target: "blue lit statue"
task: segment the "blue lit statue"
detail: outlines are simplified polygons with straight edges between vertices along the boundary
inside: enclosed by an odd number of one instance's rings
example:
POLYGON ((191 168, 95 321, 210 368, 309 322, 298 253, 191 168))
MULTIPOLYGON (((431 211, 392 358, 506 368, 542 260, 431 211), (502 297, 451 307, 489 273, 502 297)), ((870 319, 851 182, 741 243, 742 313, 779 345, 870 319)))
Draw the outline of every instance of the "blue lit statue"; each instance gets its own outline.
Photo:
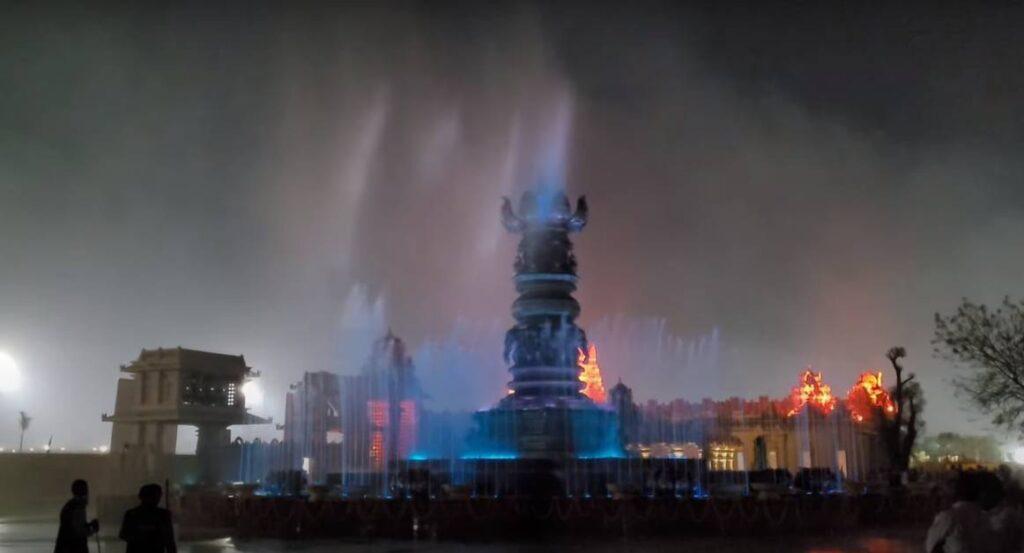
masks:
POLYGON ((514 265, 516 289, 519 295, 511 307, 516 324, 506 332, 504 357, 513 379, 508 384, 509 394, 492 409, 477 413, 477 427, 469 442, 475 454, 489 456, 541 458, 617 456, 621 454, 615 413, 595 403, 582 394, 578 356, 587 346, 586 334, 574 323, 580 312, 580 305, 572 296, 577 284, 576 262, 569 234, 583 229, 587 222, 588 208, 584 197, 579 198, 575 211, 571 211, 568 198, 558 190, 533 190, 523 193, 516 211, 508 198, 504 198, 501 214, 505 229, 521 236, 514 265))

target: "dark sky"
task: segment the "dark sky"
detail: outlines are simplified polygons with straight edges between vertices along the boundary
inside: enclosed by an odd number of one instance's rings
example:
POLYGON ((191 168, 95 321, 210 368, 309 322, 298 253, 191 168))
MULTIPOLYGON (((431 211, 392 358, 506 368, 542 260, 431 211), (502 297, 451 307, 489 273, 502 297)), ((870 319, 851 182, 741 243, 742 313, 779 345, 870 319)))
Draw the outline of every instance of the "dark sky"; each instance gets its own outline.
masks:
POLYGON ((985 416, 964 409, 947 384, 954 369, 932 356, 929 342, 934 311, 951 311, 963 296, 984 302, 1022 293, 1024 268, 1024 57, 1024 11, 1005 7, 933 12, 855 2, 838 12, 803 3, 756 7, 660 4, 345 4, 340 6, 240 3, 167 7, 65 8, 16 1, 0 23, 0 349, 14 356, 25 376, 21 391, 0 397, 0 447, 16 444, 19 408, 36 417, 27 441, 90 448, 110 436, 99 413, 112 410, 117 368, 145 348, 180 345, 246 355, 268 393, 260 412, 281 418, 285 386, 307 370, 355 370, 365 352, 365 338, 387 324, 409 341, 437 405, 481 406, 500 396, 505 378, 498 341, 508 323, 514 239, 499 228, 498 201, 549 175, 563 175, 568 193, 590 199, 591 224, 576 240, 581 270, 582 321, 599 348, 607 377, 627 380, 642 398, 785 395, 805 365, 819 367, 836 390, 845 393, 860 371, 883 366, 886 348, 903 344, 926 392, 928 430, 984 431, 985 416))

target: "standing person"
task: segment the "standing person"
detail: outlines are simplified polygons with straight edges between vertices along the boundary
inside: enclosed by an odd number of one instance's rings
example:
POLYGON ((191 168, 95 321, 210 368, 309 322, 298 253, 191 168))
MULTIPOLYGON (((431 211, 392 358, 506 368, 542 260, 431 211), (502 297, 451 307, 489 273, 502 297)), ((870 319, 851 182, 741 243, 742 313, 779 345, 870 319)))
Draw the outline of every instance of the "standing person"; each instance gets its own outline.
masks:
POLYGON ((140 506, 130 509, 125 513, 119 536, 123 540, 127 542, 126 553, 177 553, 170 511, 158 506, 162 495, 162 487, 157 484, 146 484, 139 491, 140 506))
POLYGON ((60 523, 54 551, 56 553, 88 553, 88 537, 98 532, 99 528, 99 520, 86 521, 86 508, 88 504, 88 485, 85 480, 79 479, 73 482, 71 486, 72 497, 63 507, 60 513, 60 523))
POLYGON ((1024 515, 1021 511, 1020 506, 1008 495, 1006 483, 1011 482, 1000 478, 1006 476, 1005 471, 1001 470, 1001 475, 997 475, 989 472, 982 473, 984 482, 980 498, 981 505, 988 514, 994 535, 997 553, 1024 553, 1024 515))
POLYGON ((991 524, 989 516, 983 509, 980 503, 985 482, 977 473, 961 472, 955 484, 953 506, 937 514, 927 533, 925 547, 926 553, 987 553, 995 551, 997 538, 991 524))

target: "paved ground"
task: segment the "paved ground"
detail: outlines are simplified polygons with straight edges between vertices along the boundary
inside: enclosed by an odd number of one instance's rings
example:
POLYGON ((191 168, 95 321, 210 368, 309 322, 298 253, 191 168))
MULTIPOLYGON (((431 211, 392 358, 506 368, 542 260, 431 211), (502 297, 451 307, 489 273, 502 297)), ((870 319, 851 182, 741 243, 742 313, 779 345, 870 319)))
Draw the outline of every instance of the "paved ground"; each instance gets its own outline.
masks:
MULTIPOLYGON (((862 533, 836 536, 800 537, 789 536, 766 538, 693 538, 580 543, 506 544, 454 544, 450 543, 381 541, 371 542, 283 542, 267 540, 237 543, 227 539, 180 544, 179 551, 186 553, 225 553, 233 551, 250 551, 254 553, 267 553, 283 551, 300 551, 308 553, 410 553, 415 552, 438 553, 456 550, 462 553, 541 553, 552 552, 621 553, 665 551, 695 553, 764 553, 773 552, 836 553, 919 553, 922 549, 925 528, 873 530, 862 533)), ((4 553, 51 553, 57 524, 50 520, 38 518, 0 517, 0 550, 4 553)), ((124 546, 112 537, 104 537, 101 544, 103 553, 123 553, 124 546)), ((97 547, 94 540, 89 549, 95 552, 97 547)))

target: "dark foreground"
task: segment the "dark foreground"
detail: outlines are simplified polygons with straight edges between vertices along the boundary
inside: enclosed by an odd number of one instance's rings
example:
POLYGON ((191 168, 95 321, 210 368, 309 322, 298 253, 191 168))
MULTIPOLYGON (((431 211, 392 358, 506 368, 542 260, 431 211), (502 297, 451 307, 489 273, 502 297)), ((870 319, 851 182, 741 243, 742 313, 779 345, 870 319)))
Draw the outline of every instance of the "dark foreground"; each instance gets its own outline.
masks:
MULTIPOLYGON (((829 553, 892 553, 919 552, 922 548, 925 526, 875 529, 821 536, 784 535, 755 538, 711 537, 693 537, 669 539, 605 540, 578 539, 570 542, 556 541, 545 543, 487 543, 459 544, 457 549, 466 553, 547 552, 577 551, 591 553, 671 551, 738 553, 784 552, 829 553)), ((185 553, 223 553, 233 551, 267 552, 296 551, 311 553, 343 552, 358 553, 407 553, 412 551, 437 552, 453 551, 452 543, 424 541, 299 541, 261 540, 239 541, 221 539, 180 543, 179 551, 185 553)), ((47 519, 7 517, 0 519, 0 551, 7 553, 51 553, 56 532, 56 523, 47 519)), ((102 538, 102 551, 106 553, 124 553, 123 545, 111 536, 102 538)), ((90 551, 97 551, 94 540, 90 545, 90 551)))
POLYGON ((926 525, 949 502, 940 495, 893 494, 889 495, 793 494, 773 498, 729 497, 695 499, 679 498, 578 498, 556 497, 544 499, 516 498, 475 498, 423 500, 393 499, 333 499, 310 501, 303 498, 263 497, 238 498, 202 494, 185 496, 178 511, 181 524, 189 535, 208 535, 201 532, 213 530, 239 538, 301 540, 331 539, 350 540, 503 541, 592 539, 610 541, 643 538, 689 538, 695 536, 835 535, 862 531, 868 528, 910 528, 926 525))

